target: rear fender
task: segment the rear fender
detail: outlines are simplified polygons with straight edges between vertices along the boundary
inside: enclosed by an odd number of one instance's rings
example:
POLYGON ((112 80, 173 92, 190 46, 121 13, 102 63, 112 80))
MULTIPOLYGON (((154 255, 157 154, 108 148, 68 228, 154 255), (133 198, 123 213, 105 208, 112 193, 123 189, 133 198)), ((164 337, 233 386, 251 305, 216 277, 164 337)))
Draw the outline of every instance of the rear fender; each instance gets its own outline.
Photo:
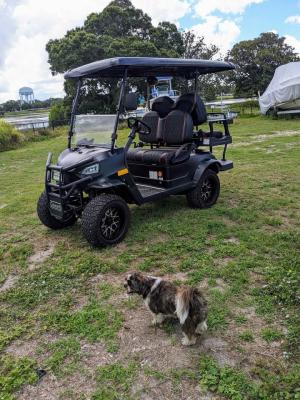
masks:
POLYGON ((203 174, 207 169, 211 169, 217 173, 220 171, 220 166, 217 160, 213 159, 209 160, 204 163, 201 163, 196 170, 193 179, 193 181, 195 185, 196 186, 200 180, 203 174))

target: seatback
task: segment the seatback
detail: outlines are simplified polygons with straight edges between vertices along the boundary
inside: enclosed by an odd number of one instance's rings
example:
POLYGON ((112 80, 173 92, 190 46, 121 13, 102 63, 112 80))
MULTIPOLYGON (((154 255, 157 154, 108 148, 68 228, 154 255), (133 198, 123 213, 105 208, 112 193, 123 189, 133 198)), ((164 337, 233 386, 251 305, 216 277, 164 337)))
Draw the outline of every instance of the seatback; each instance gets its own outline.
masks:
POLYGON ((147 112, 142 118, 142 122, 145 122, 149 127, 151 131, 150 134, 144 135, 140 133, 139 138, 142 142, 152 144, 158 144, 161 140, 161 133, 159 127, 159 120, 166 117, 166 116, 171 110, 174 104, 174 102, 170 97, 166 96, 161 96, 154 100, 151 107, 151 111, 147 112))
POLYGON ((167 145, 181 145, 191 141, 193 136, 193 121, 191 115, 188 113, 177 109, 170 112, 167 117, 159 122, 162 142, 167 145))
POLYGON ((172 111, 163 119, 159 120, 159 129, 161 133, 162 138, 162 142, 167 145, 181 145, 191 141, 193 136, 193 121, 191 116, 191 112, 193 107, 193 102, 191 103, 190 97, 186 98, 181 95, 176 102, 174 106, 172 111))
POLYGON ((201 98, 195 93, 187 93, 189 94, 184 94, 179 97, 176 102, 174 108, 179 109, 188 113, 190 113, 191 117, 192 117, 194 126, 197 126, 202 124, 206 122, 207 120, 207 115, 206 111, 205 106, 201 98))

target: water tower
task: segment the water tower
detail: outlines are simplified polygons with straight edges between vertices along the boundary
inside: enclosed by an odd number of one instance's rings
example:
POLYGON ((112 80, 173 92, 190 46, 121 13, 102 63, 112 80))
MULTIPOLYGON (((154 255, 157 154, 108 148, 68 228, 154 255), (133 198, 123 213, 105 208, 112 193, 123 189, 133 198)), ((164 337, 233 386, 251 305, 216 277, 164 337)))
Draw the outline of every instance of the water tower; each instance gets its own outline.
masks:
POLYGON ((19 89, 19 93, 20 101, 21 105, 25 103, 32 104, 34 101, 34 96, 33 89, 28 87, 23 87, 19 89))

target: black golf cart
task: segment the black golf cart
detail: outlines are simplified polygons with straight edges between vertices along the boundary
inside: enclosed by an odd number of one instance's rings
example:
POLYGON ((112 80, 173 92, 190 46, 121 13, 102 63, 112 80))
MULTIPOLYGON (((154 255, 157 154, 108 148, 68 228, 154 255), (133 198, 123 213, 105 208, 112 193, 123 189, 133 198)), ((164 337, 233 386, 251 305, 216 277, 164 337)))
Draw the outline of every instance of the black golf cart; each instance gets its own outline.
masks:
POLYGON ((82 232, 89 243, 95 246, 113 245, 121 241, 127 233, 130 217, 128 202, 140 205, 172 195, 185 195, 190 206, 196 208, 207 208, 216 203, 220 191, 219 172, 233 168, 233 162, 226 160, 226 146, 232 142, 226 117, 222 114, 207 115, 203 102, 197 94, 197 83, 199 75, 234 69, 234 64, 216 61, 138 57, 121 57, 96 62, 71 70, 64 77, 77 80, 77 92, 73 102, 68 143, 68 148, 61 153, 56 164, 52 164, 52 154, 49 153, 46 165, 45 190, 39 198, 37 209, 38 215, 42 223, 51 229, 60 229, 74 224, 77 219, 81 218, 82 232), (151 108, 141 119, 129 118, 128 123, 130 130, 127 142, 123 147, 117 147, 119 117, 126 111, 134 111, 137 107, 137 97, 135 93, 126 94, 129 77, 149 79, 160 75, 178 77, 194 81, 194 92, 183 94, 174 102, 169 96, 159 96, 151 104, 151 108), (78 102, 86 79, 116 78, 120 80, 120 94, 116 115, 78 115, 78 102), (212 152, 213 146, 224 146, 222 159, 216 159, 212 152), (208 122, 209 129, 205 130, 201 129, 201 125, 208 122))

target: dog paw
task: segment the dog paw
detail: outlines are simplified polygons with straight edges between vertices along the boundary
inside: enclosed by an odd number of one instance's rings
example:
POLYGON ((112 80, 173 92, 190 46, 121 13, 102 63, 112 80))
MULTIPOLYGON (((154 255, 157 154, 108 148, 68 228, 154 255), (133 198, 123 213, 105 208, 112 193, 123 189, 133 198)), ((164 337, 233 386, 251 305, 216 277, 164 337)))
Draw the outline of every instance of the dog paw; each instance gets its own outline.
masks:
POLYGON ((165 317, 163 317, 165 316, 161 314, 157 314, 157 316, 156 314, 152 321, 152 325, 159 325, 163 323, 165 317))
POLYGON ((208 329, 206 321, 204 321, 199 324, 198 325, 196 329, 196 333, 200 334, 204 332, 208 329))
POLYGON ((189 338, 185 336, 182 340, 182 345, 184 346, 188 346, 195 345, 196 343, 196 338, 194 337, 190 339, 189 338))

